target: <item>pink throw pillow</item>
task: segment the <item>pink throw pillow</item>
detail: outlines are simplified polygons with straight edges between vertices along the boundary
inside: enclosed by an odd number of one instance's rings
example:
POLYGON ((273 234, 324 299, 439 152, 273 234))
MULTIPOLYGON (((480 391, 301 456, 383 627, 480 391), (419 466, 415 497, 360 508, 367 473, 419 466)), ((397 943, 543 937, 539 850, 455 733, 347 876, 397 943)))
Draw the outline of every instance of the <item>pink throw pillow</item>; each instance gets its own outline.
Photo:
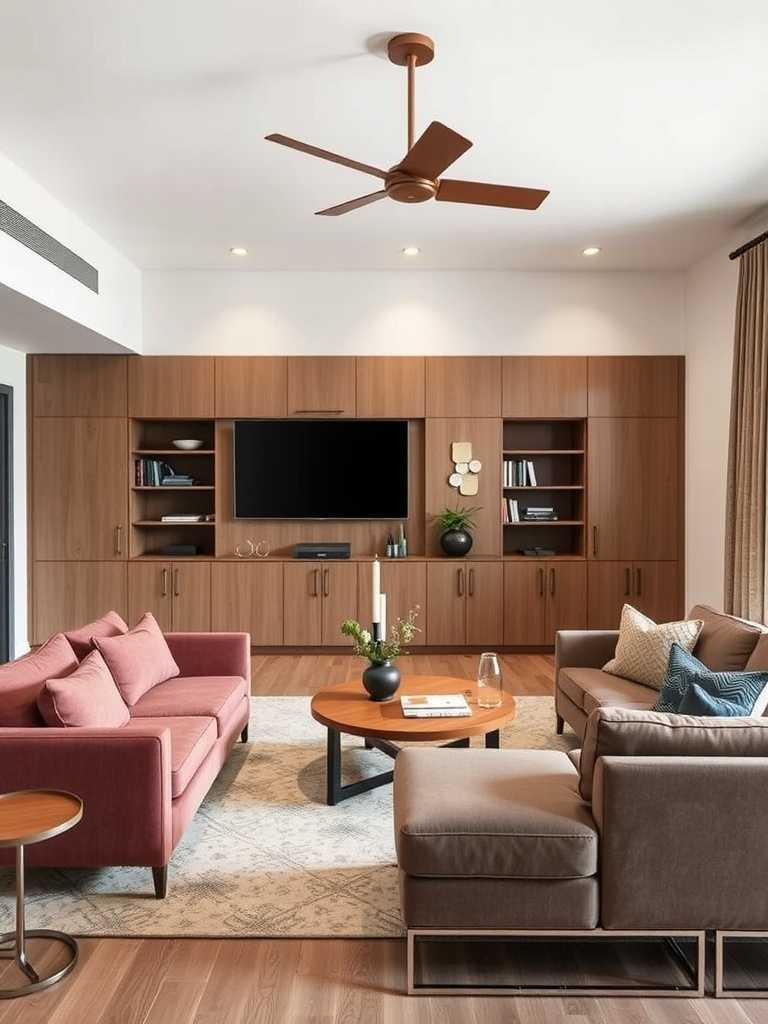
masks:
POLYGON ((77 668, 66 678, 47 680, 37 699, 38 708, 48 726, 106 728, 124 726, 130 719, 130 715, 101 654, 96 650, 87 655, 77 668))
POLYGON ((130 707, 137 703, 140 697, 156 685, 181 674, 156 620, 150 613, 146 613, 135 627, 125 635, 109 638, 94 638, 95 645, 101 653, 124 701, 130 707))
POLYGON ((94 649, 93 638, 98 637, 110 637, 127 634, 129 628, 120 615, 114 611, 110 611, 100 618, 77 629, 64 634, 78 658, 82 659, 94 649))
POLYGON ((0 667, 0 727, 16 727, 39 726, 42 722, 36 701, 47 679, 64 677, 78 667, 78 660, 64 635, 59 632, 49 639, 43 646, 19 659, 0 667))

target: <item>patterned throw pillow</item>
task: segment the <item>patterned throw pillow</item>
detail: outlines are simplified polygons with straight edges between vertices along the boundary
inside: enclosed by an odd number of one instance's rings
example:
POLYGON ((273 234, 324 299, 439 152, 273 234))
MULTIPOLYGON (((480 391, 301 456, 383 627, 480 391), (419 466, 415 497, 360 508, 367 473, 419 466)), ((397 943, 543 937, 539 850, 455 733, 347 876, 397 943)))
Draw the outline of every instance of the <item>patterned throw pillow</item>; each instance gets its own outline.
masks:
POLYGON ((690 683, 684 695, 679 708, 679 713, 683 715, 719 717, 747 717, 744 707, 726 700, 712 696, 706 691, 695 683, 690 683))
MULTIPOLYGON (((685 701, 692 686, 696 686, 712 699, 739 705, 742 715, 761 718, 768 705, 768 672, 713 672, 689 652, 674 644, 670 653, 668 668, 654 711, 690 714, 719 714, 714 711, 699 711, 683 710, 683 704, 690 709, 690 701, 685 701)), ((697 704, 697 695, 690 698, 697 704)))
POLYGON ((603 671, 627 678, 658 690, 664 681, 672 645, 677 642, 685 651, 691 651, 695 645, 703 625, 703 620, 690 620, 659 624, 626 603, 622 611, 618 640, 614 657, 603 666, 603 671))

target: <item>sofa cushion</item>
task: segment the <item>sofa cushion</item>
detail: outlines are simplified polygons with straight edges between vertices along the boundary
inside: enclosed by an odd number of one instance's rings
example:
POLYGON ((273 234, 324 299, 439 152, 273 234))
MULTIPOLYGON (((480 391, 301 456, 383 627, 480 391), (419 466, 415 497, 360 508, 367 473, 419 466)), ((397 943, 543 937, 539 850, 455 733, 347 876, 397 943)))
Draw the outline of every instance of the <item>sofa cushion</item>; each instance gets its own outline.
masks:
POLYGON ((693 655, 673 644, 665 680, 653 710, 670 713, 685 713, 682 704, 690 685, 696 684, 713 697, 723 699, 741 705, 743 715, 762 716, 768 704, 768 672, 712 672, 693 655))
POLYGON ((130 715, 103 658, 97 650, 88 654, 74 671, 64 678, 47 680, 37 699, 38 708, 47 725, 57 727, 119 728, 127 723, 130 715))
POLYGON ((601 756, 768 757, 768 722, 765 718, 697 717, 615 707, 596 709, 589 718, 581 752, 579 790, 585 800, 591 800, 595 764, 601 756))
POLYGON ((560 688, 581 708, 588 714, 598 706, 627 706, 643 708, 651 707, 657 695, 655 690, 619 676, 613 675, 599 669, 589 668, 565 668, 560 670, 558 679, 560 688))
POLYGON ((148 725, 166 728, 170 731, 171 749, 171 792, 174 799, 181 795, 215 745, 217 738, 216 721, 210 717, 177 717, 164 716, 153 718, 131 719, 125 727, 126 731, 133 729, 140 730, 148 725))
POLYGON ((759 639, 745 667, 745 671, 768 671, 768 632, 765 632, 759 639))
POLYGON ((64 635, 59 632, 38 649, 14 661, 0 667, 0 727, 24 727, 44 724, 37 705, 37 699, 47 679, 64 677, 78 667, 78 659, 64 635))
POLYGON ((221 676, 189 677, 179 676, 159 684, 143 695, 130 710, 131 717, 198 716, 208 716, 216 719, 218 736, 221 736, 232 714, 239 710, 243 698, 247 696, 247 684, 241 677, 221 676))
POLYGON ((77 629, 64 634, 79 659, 83 659, 94 647, 93 638, 98 637, 109 637, 127 634, 129 628, 119 614, 114 611, 110 611, 100 618, 77 629))
POLYGON ((112 637, 95 637, 94 641, 97 648, 102 654, 126 704, 131 707, 154 686, 168 679, 179 675, 179 669, 172 656, 158 623, 150 613, 146 613, 135 627, 125 635, 112 637))
POLYGON ((614 657, 603 666, 604 671, 630 679, 635 682, 659 689, 663 683, 672 644, 676 642, 687 651, 691 651, 695 645, 703 624, 701 620, 686 620, 659 624, 630 605, 624 604, 622 612, 618 640, 614 657))
POLYGON ((595 824, 577 792, 578 773, 565 753, 557 751, 444 750, 432 748, 407 748, 398 755, 394 774, 395 828, 399 866, 409 875, 432 877, 463 877, 556 879, 590 877, 597 871, 598 840, 595 824))
POLYGON ((745 711, 743 706, 713 695, 695 683, 691 683, 686 690, 677 712, 683 715, 725 717, 744 717, 745 711))
POLYGON ((764 630, 758 624, 726 614, 706 605, 696 605, 691 609, 688 618, 692 620, 702 620, 703 626, 693 653, 705 666, 714 671, 740 671, 744 669, 764 630))

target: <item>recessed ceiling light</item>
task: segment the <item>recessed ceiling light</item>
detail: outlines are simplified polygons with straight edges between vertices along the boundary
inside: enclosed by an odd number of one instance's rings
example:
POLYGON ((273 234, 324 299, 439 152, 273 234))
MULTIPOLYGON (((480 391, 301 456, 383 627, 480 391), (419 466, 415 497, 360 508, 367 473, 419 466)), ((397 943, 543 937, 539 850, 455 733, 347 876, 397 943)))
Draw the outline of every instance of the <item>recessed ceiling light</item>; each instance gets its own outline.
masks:
POLYGON ((582 255, 589 257, 598 255, 601 251, 601 248, 596 246, 591 246, 582 250, 582 255))
POLYGON ((415 256, 420 253, 420 249, 415 246, 408 246, 402 249, 402 254, 406 256, 415 256))
POLYGON ((248 250, 243 247, 232 247, 229 251, 231 255, 240 256, 245 256, 248 254, 248 250))

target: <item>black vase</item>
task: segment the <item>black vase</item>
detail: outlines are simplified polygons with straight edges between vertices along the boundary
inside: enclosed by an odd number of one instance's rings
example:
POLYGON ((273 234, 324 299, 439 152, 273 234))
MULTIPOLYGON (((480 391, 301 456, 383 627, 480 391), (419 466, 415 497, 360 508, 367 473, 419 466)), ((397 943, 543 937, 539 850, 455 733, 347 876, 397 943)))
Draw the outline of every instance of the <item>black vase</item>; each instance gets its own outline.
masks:
POLYGON ((455 557, 459 557, 467 555, 472 548, 473 540, 472 536, 467 530, 453 529, 449 529, 442 533, 440 539, 440 543, 443 550, 448 556, 455 557))
POLYGON ((362 675, 363 685, 372 700, 379 702, 388 700, 394 695, 400 686, 401 678, 400 670, 388 661, 382 662, 373 662, 364 671, 362 675))

